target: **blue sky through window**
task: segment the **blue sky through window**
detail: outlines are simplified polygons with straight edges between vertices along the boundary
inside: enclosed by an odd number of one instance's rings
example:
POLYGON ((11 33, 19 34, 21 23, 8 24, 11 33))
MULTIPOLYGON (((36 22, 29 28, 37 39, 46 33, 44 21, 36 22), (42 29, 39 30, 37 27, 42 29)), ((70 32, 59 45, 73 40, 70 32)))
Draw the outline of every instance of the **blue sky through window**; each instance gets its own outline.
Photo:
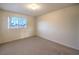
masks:
POLYGON ((9 28, 25 28, 27 24, 27 20, 25 18, 21 17, 11 16, 13 17, 9 17, 9 28))

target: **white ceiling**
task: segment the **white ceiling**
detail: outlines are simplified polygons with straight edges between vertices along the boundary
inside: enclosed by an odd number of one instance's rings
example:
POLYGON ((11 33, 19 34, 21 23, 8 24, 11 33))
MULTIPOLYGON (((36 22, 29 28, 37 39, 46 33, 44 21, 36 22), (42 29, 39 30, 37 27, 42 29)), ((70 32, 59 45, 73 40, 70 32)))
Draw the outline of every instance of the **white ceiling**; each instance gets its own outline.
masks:
MULTIPOLYGON (((28 9, 27 7, 26 7, 29 3, 0 3, 0 9, 3 10, 9 11, 16 12, 28 15, 34 16, 38 16, 48 12, 56 10, 67 7, 74 5, 76 4, 68 3, 37 3, 41 8, 37 10, 28 9)), ((30 4, 31 4, 32 3, 30 3, 30 4)))

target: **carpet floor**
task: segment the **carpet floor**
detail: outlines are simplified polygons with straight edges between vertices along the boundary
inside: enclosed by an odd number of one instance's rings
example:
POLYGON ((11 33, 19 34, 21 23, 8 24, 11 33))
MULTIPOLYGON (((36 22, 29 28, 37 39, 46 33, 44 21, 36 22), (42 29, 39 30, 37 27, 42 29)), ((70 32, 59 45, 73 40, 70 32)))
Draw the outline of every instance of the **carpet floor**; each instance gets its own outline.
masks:
POLYGON ((79 51, 74 49, 70 48, 64 46, 51 41, 44 39, 43 39, 39 37, 30 37, 32 38, 28 38, 24 39, 26 38, 23 39, 10 42, 2 44, 0 44, 0 55, 78 55, 79 53, 79 51))

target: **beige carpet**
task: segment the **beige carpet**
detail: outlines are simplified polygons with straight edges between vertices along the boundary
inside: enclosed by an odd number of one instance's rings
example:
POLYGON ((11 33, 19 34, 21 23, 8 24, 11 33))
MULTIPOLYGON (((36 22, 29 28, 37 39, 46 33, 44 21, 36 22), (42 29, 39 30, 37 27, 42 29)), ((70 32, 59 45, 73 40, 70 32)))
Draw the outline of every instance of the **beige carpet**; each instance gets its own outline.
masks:
POLYGON ((64 55, 62 54, 66 55, 69 54, 67 55, 75 54, 73 55, 78 54, 79 54, 79 51, 69 48, 63 46, 55 43, 51 41, 37 37, 33 37, 31 38, 26 39, 28 38, 25 39, 17 40, 18 41, 13 41, 8 43, 2 44, 0 46, 0 55, 64 55))

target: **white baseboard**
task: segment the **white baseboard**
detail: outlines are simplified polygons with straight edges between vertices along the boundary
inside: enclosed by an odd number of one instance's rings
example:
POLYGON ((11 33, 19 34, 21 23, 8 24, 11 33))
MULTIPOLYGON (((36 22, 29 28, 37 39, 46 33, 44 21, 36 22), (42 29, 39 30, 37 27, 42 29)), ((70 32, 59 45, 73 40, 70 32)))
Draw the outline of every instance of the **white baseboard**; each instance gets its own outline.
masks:
POLYGON ((51 41, 55 43, 63 46, 71 49, 78 50, 79 52, 79 49, 74 48, 64 44, 51 40, 48 39, 38 35, 38 37, 43 38, 41 39, 45 39, 51 41))

